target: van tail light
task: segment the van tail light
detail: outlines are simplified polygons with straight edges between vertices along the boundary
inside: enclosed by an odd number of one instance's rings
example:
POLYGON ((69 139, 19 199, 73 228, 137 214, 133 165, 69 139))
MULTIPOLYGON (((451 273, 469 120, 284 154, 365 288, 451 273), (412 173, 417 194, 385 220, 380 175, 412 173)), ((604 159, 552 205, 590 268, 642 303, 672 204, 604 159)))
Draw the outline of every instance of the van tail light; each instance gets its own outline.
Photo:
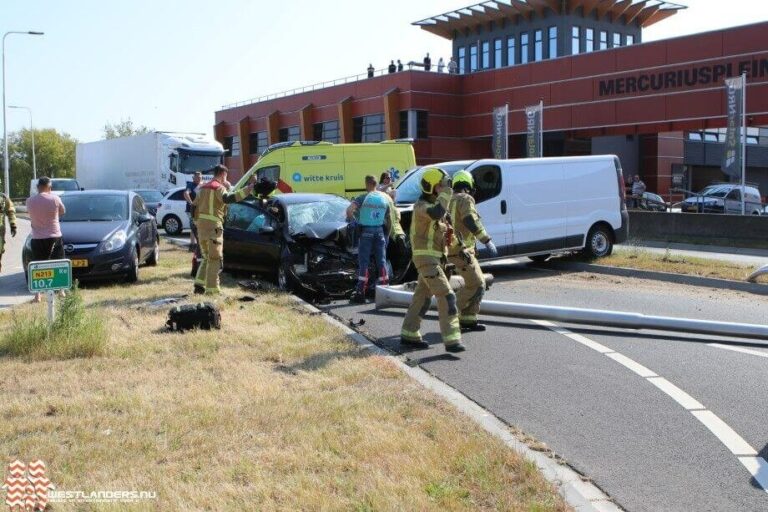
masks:
POLYGON ((615 167, 617 175, 619 195, 622 201, 622 205, 626 203, 626 186, 624 181, 623 174, 619 159, 615 157, 615 167))

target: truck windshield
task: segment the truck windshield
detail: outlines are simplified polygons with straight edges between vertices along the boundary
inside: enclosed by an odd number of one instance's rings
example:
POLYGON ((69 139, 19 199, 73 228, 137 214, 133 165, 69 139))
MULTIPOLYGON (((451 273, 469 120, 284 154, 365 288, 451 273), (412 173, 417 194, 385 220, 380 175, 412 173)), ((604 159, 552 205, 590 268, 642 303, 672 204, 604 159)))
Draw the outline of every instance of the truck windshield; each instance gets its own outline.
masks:
POLYGON ((200 171, 204 174, 215 166, 221 163, 221 155, 214 153, 188 152, 179 150, 179 172, 190 175, 195 173, 196 171, 200 171))
MULTIPOLYGON (((427 166, 416 168, 407 173, 400 182, 396 185, 396 200, 398 204, 408 204, 415 203, 422 193, 421 186, 421 177, 427 166)), ((457 172, 466 168, 471 162, 456 164, 437 164, 436 166, 442 168, 451 176, 457 172)))

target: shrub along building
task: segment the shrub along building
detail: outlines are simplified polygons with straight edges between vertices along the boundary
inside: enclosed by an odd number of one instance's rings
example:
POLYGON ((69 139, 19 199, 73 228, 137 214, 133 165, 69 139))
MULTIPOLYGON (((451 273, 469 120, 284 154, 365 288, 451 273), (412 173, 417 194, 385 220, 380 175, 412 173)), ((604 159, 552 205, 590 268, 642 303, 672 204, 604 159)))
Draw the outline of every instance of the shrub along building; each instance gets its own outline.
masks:
POLYGON ((372 78, 363 75, 226 106, 215 114, 215 135, 230 151, 225 163, 237 173, 250 167, 269 143, 296 140, 324 140, 337 143, 364 142, 405 137, 415 138, 416 157, 421 164, 492 157, 492 110, 508 104, 509 158, 524 157, 526 136, 525 107, 543 102, 543 154, 547 156, 615 153, 620 157, 627 177, 638 173, 649 188, 666 196, 674 186, 697 190, 712 181, 728 179, 720 170, 726 122, 724 79, 746 73, 747 151, 747 181, 757 182, 763 194, 768 194, 768 131, 760 127, 768 124, 768 22, 658 41, 642 43, 642 29, 679 13, 685 6, 657 0, 502 0, 485 2, 415 22, 418 27, 452 41, 452 56, 457 63, 457 74, 437 73, 434 61, 430 73, 418 68, 395 73, 379 72, 372 78))

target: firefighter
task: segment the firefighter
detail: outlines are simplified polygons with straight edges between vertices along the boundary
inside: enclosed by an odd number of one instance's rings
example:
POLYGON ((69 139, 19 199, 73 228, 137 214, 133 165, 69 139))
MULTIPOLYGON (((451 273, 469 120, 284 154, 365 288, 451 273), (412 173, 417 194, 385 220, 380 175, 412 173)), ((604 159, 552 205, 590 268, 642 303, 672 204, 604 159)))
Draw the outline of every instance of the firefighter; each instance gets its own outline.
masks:
POLYGON ((428 344, 424 342, 419 330, 421 322, 430 307, 432 295, 436 297, 438 306, 440 328, 443 342, 447 352, 463 352, 465 348, 461 341, 461 334, 458 316, 457 299, 445 274, 446 252, 452 236, 452 230, 447 213, 452 194, 450 180, 446 172, 436 167, 429 167, 422 173, 421 184, 422 194, 413 209, 410 232, 412 251, 412 261, 418 272, 417 286, 403 323, 401 333, 401 345, 416 348, 427 348, 428 344))
POLYGON ((2 258, 5 248, 5 234, 6 230, 5 219, 7 216, 10 229, 11 237, 15 237, 17 233, 17 226, 15 210, 13 203, 5 194, 0 193, 0 272, 2 269, 2 258))
POLYGON ((219 282, 219 274, 222 266, 223 252, 223 222, 226 215, 226 205, 243 200, 253 191, 253 183, 233 193, 225 192, 228 170, 224 165, 217 165, 213 170, 213 179, 200 187, 194 202, 199 245, 201 254, 201 259, 195 281, 195 293, 216 294, 220 293, 219 282))
POLYGON ((459 321, 461 330, 486 331, 485 325, 478 323, 477 316, 485 289, 485 281, 475 254, 475 244, 477 239, 486 246, 492 258, 498 255, 497 249, 485 229, 475 208, 473 176, 468 172, 463 170, 454 174, 452 184, 454 193, 448 210, 456 233, 448 250, 448 262, 454 265, 456 272, 463 278, 465 285, 457 292, 457 301, 459 312, 459 321))

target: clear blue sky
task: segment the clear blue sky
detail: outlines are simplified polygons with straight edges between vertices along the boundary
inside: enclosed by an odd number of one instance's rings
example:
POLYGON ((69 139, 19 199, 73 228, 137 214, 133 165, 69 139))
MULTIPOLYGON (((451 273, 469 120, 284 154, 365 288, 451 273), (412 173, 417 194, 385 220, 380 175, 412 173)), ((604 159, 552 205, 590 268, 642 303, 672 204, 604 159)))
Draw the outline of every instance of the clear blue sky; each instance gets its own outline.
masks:
MULTIPOLYGON (((434 58, 450 56, 450 42, 410 25, 414 21, 469 5, 472 1, 404 0, 337 0, 329 1, 307 0, 272 1, 262 0, 3 0, 0 4, 0 32, 11 30, 44 30, 45 36, 9 36, 6 41, 7 102, 32 107, 36 127, 52 127, 85 141, 99 139, 105 122, 130 118, 136 123, 163 130, 212 132, 214 112, 224 104, 313 83, 365 72, 370 61, 376 68, 385 67, 391 59, 420 60, 428 50, 434 58)), ((768 20, 768 2, 761 0, 679 0, 690 8, 644 31, 646 41, 768 20)), ((18 130, 29 122, 25 111, 8 110, 9 131, 18 130)))

